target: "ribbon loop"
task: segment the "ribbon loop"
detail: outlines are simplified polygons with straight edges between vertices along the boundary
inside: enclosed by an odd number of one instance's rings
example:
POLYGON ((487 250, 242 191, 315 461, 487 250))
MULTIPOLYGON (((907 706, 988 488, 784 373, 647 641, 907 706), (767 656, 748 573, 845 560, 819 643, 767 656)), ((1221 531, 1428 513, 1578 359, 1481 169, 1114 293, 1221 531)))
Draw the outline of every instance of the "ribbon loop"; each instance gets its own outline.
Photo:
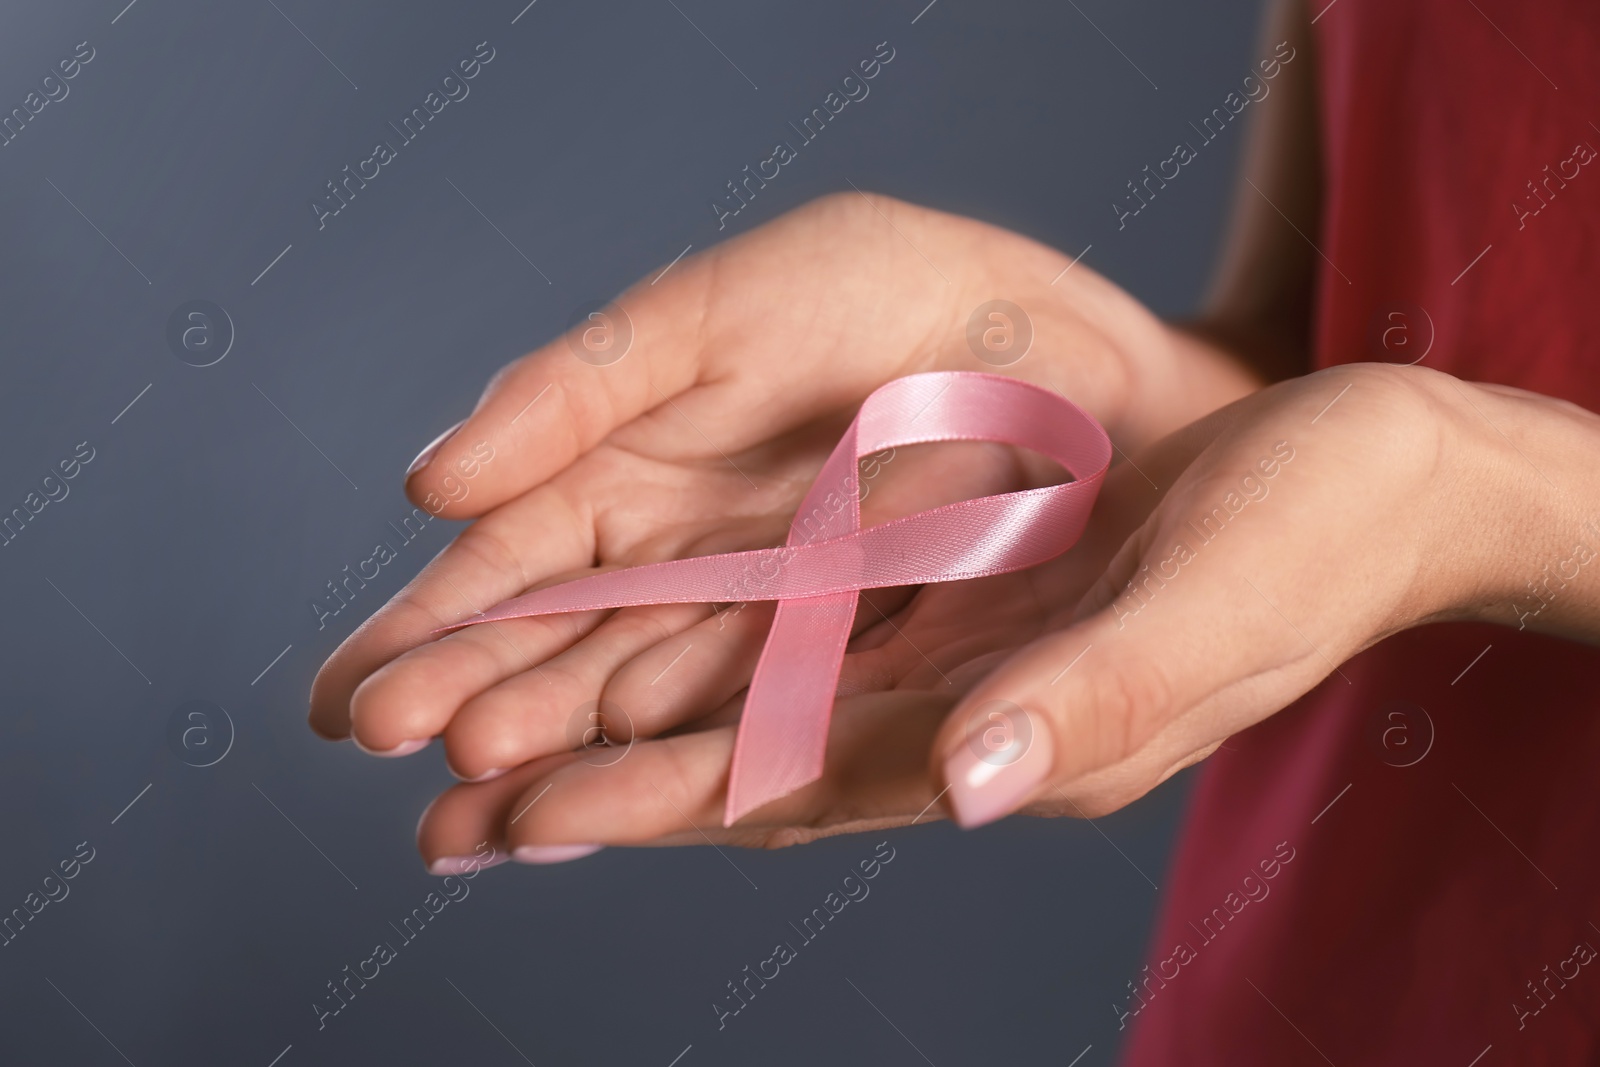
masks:
POLYGON ((448 629, 534 615, 659 603, 779 601, 776 616, 748 691, 731 766, 724 825, 821 777, 836 684, 861 589, 972 579, 1036 566, 1066 551, 1081 535, 1112 455, 1110 439, 1090 415, 1057 394, 1016 379, 970 372, 933 372, 896 379, 870 394, 802 501, 785 546, 656 563, 590 576, 519 596, 448 629), (1061 464, 1074 479, 1064 484, 967 500, 861 530, 857 476, 859 459, 889 447, 963 439, 1027 447, 1061 464))

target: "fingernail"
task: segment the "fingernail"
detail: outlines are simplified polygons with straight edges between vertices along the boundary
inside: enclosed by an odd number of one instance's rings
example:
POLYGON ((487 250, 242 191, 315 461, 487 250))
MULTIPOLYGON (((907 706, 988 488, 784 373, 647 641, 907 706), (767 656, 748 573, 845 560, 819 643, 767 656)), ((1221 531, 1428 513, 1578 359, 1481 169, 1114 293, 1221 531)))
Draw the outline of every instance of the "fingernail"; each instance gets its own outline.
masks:
POLYGON ((520 863, 538 865, 560 863, 578 859, 591 855, 601 850, 604 846, 597 844, 567 844, 563 845, 527 845, 514 848, 511 857, 520 863))
POLYGON ((352 735, 352 739, 357 747, 369 755, 386 758, 397 758, 409 755, 421 750, 431 744, 431 739, 413 739, 405 741, 391 749, 383 750, 375 750, 363 744, 359 739, 352 735))
POLYGON ((1007 816, 1028 799, 1049 775, 1053 762, 1053 741, 1048 727, 1038 715, 1008 704, 1006 710, 984 714, 985 704, 972 711, 977 716, 959 748, 946 759, 944 770, 950 804, 958 824, 965 828, 974 828, 1007 816))
POLYGON ((502 854, 497 854, 486 860, 478 856, 447 856, 436 859, 429 866, 429 872, 436 876, 460 875, 471 871, 492 868, 508 861, 509 857, 502 854))
POLYGON ((456 769, 447 757, 446 766, 452 775, 461 781, 468 784, 486 782, 502 776, 507 770, 500 768, 491 768, 474 777, 469 777, 456 769))
POLYGON ((463 419, 450 427, 443 432, 430 443, 416 456, 407 469, 405 477, 409 478, 428 464, 440 447, 454 435, 467 420, 463 419))

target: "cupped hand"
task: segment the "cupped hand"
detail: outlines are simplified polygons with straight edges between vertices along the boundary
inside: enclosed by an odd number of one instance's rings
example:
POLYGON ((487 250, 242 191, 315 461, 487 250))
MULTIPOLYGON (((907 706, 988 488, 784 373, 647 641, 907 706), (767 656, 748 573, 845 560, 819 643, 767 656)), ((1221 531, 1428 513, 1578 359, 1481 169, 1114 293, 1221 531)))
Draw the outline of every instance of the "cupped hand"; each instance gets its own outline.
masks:
POLYGON ((1399 629, 1460 614, 1472 597, 1470 576, 1494 571, 1495 548, 1472 536, 1477 484, 1504 474, 1517 459, 1486 439, 1463 382, 1416 368, 1353 365, 1268 388, 1189 426, 1112 471, 1083 542, 1060 558, 1030 571, 928 588, 862 613, 869 618, 847 655, 823 779, 722 829, 718 827, 734 733, 738 694, 729 693, 720 712, 633 742, 615 763, 568 755, 531 763, 494 782, 456 787, 433 805, 419 832, 424 857, 445 867, 486 839, 532 863, 564 858, 607 844, 786 844, 935 817, 940 799, 963 825, 978 825, 1010 813, 1099 815, 1128 803, 1237 732, 1282 708, 1334 673, 1341 661, 1399 629))
MULTIPOLYGON (((1160 371, 1174 357, 1167 329, 1116 288, 1052 250, 994 227, 883 198, 851 194, 825 198, 638 284, 596 318, 499 373, 468 420, 408 471, 407 493, 434 515, 478 521, 331 655, 313 685, 309 722, 326 738, 353 736, 366 750, 399 756, 443 735, 453 770, 472 779, 566 748, 567 713, 587 701, 656 677, 688 643, 696 642, 696 659, 739 658, 761 629, 758 610, 741 611, 737 626, 708 607, 661 607, 477 627, 436 642, 433 631, 534 586, 589 569, 781 543, 797 502, 861 400, 888 379, 930 369, 987 369, 967 343, 967 320, 976 306, 1000 295, 1030 309, 1033 353, 1006 371, 1065 391, 1131 442, 1142 432, 1137 418, 1123 418, 1126 397, 1142 375, 1163 382, 1182 376, 1160 371)), ((742 686, 736 671, 690 669, 659 689, 640 728, 651 734, 722 704, 742 686)), ((1139 410, 1156 406, 1149 388, 1139 410)), ((982 462, 966 461, 981 481, 982 462)))

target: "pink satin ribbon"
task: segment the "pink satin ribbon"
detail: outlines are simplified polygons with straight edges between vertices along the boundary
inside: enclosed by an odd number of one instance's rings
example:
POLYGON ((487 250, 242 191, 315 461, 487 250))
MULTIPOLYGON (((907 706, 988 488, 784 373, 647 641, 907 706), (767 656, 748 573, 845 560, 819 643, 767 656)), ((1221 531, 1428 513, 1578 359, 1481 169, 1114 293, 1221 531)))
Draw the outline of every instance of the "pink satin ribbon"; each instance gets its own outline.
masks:
POLYGON ((970 579, 1033 567, 1064 552, 1080 537, 1112 456, 1111 441, 1091 415, 1051 391, 1011 378, 965 371, 916 374, 886 384, 870 395, 808 491, 784 546, 643 565, 586 577, 510 599, 460 626, 555 613, 651 604, 779 601, 770 632, 748 690, 730 770, 724 825, 821 777, 836 685, 861 590, 970 579), (987 441, 1026 447, 1061 464, 1075 479, 1066 484, 978 498, 925 511, 864 530, 860 528, 858 460, 886 448, 941 441, 987 441))

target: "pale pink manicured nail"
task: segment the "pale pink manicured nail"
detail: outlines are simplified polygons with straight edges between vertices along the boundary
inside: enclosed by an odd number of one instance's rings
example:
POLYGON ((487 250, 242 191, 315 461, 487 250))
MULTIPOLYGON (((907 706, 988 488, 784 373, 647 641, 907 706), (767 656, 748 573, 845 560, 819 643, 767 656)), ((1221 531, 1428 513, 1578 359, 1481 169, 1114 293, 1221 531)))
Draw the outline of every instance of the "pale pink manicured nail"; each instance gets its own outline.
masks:
POLYGON ((471 784, 489 781, 498 778, 507 772, 504 768, 491 768, 475 777, 469 777, 456 770, 453 766, 450 766, 447 759, 447 766, 451 774, 463 782, 471 784))
POLYGON ((407 469, 406 476, 408 478, 426 466, 440 447, 454 435, 467 420, 463 419, 450 427, 439 435, 422 450, 411 463, 407 469))
POLYGON ((959 748, 946 759, 944 771, 951 806, 958 823, 965 828, 974 828, 1007 816, 1028 799, 1049 775, 1053 764, 1053 739, 1042 717, 1009 704, 1006 710, 986 713, 984 705, 975 708, 971 714, 984 717, 975 721, 959 748))
POLYGON ((507 862, 510 857, 502 854, 496 854, 487 860, 474 856, 447 856, 436 859, 429 866, 429 872, 436 876, 460 875, 476 869, 481 870, 491 868, 507 862))
POLYGON ((375 750, 368 747, 352 734, 352 739, 358 748, 370 755, 386 758, 397 758, 412 754, 425 748, 431 743, 431 739, 414 739, 408 740, 388 750, 375 750))
POLYGON ((512 858, 522 864, 551 864, 571 861, 591 855, 601 850, 604 846, 597 844, 567 844, 563 845, 526 845, 515 848, 512 853, 512 858))

